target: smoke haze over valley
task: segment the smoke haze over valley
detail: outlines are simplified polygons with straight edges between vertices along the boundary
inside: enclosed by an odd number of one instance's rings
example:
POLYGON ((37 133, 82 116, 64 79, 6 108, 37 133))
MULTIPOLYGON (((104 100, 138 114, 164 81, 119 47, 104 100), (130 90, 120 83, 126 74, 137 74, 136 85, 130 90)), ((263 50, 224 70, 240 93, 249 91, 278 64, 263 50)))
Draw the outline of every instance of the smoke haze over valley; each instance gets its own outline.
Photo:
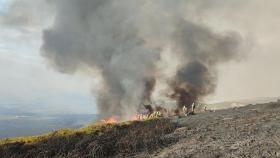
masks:
POLYGON ((278 6, 280 2, 273 0, 269 3, 259 0, 212 1, 206 2, 201 0, 179 1, 173 2, 165 0, 150 1, 75 0, 0 0, 0 69, 1 74, 0 83, 0 106, 5 106, 13 104, 13 100, 20 100, 22 104, 18 104, 19 108, 37 112, 58 113, 99 113, 105 117, 112 115, 120 115, 126 117, 137 110, 139 105, 160 100, 177 102, 172 108, 181 107, 185 104, 189 104, 198 99, 204 102, 216 102, 247 98, 278 96, 280 87, 278 70, 280 57, 278 41, 280 37, 277 29, 280 24, 276 19, 279 12, 278 6))

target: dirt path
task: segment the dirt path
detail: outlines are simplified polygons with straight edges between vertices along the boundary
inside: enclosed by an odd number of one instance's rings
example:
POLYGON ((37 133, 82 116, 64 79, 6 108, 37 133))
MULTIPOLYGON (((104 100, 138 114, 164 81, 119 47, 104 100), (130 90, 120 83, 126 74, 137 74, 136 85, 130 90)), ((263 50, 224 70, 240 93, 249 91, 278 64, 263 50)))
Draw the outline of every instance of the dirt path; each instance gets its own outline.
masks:
POLYGON ((164 157, 190 157, 201 158, 205 157, 209 158, 226 157, 233 157, 231 158, 240 157, 280 157, 280 105, 275 103, 273 104, 254 105, 233 109, 202 113, 190 117, 173 120, 183 127, 178 128, 175 132, 167 136, 175 140, 179 140, 178 142, 166 148, 159 151, 153 155, 148 156, 161 158, 164 157))

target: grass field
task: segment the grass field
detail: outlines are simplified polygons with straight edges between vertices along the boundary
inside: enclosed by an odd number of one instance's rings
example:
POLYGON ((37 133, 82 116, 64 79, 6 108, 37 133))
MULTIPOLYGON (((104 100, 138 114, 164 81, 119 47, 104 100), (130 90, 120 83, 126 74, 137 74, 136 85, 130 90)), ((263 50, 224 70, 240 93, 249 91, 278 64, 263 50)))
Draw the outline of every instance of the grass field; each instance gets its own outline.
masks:
POLYGON ((173 142, 167 139, 163 139, 163 135, 173 132, 177 126, 168 119, 149 119, 151 120, 125 122, 113 124, 94 124, 78 129, 63 129, 42 135, 36 136, 12 138, 13 139, 4 139, 0 141, 0 155, 7 157, 93 157, 91 156, 100 157, 104 157, 120 155, 129 155, 144 151, 153 151, 166 145, 173 142))

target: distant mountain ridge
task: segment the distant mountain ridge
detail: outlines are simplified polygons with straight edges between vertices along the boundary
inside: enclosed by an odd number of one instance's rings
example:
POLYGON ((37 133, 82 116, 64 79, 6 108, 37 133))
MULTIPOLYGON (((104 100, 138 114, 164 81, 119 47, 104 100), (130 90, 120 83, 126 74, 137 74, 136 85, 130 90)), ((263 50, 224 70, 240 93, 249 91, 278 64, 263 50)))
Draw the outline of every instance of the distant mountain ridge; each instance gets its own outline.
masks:
POLYGON ((276 102, 279 98, 280 100, 280 97, 261 97, 257 98, 245 99, 238 100, 228 101, 216 103, 207 105, 208 108, 216 110, 222 109, 226 109, 230 108, 239 107, 245 106, 251 104, 262 104, 272 102, 276 102))
POLYGON ((98 115, 94 114, 80 114, 58 115, 47 115, 41 116, 37 114, 33 115, 1 115, 0 113, 0 138, 15 137, 23 136, 36 135, 44 133, 63 128, 79 128, 84 126, 84 125, 92 123, 96 121, 99 117, 98 115))
POLYGON ((32 116, 37 114, 33 112, 29 112, 26 110, 22 110, 22 108, 18 108, 11 106, 12 107, 6 106, 0 106, 0 115, 17 115, 32 116))

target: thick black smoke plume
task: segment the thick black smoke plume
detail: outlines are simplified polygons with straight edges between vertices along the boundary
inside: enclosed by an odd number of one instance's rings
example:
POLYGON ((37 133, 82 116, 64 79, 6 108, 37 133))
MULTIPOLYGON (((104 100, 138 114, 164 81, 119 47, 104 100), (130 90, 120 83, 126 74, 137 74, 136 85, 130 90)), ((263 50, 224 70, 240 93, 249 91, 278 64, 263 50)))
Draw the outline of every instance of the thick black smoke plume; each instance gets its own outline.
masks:
POLYGON ((44 56, 49 60, 52 65, 60 71, 66 73, 71 73, 86 68, 94 70, 96 76, 102 79, 102 84, 98 89, 98 106, 101 114, 105 117, 109 115, 119 115, 123 117, 128 117, 129 113, 136 111, 141 104, 146 101, 157 100, 153 96, 154 90, 165 84, 166 86, 165 90, 173 94, 168 97, 177 100, 179 107, 190 104, 194 101, 211 93, 215 90, 217 79, 217 73, 216 69, 218 64, 239 58, 241 54, 242 38, 237 32, 216 33, 208 27, 183 13, 187 9, 190 3, 183 1, 176 1, 158 0, 154 1, 144 0, 138 1, 124 0, 120 1, 112 0, 59 0, 53 3, 56 7, 56 19, 52 27, 44 31, 42 51, 44 56), (167 60, 162 57, 168 54, 171 57, 167 60), (166 69, 171 69, 173 73, 165 73, 166 69))
POLYGON ((179 108, 190 105, 197 100, 205 96, 214 92, 216 87, 217 77, 217 71, 216 73, 217 64, 239 58, 241 54, 240 53, 240 43, 242 39, 240 35, 234 32, 229 32, 222 34, 215 34, 208 28, 185 21, 181 21, 176 30, 174 36, 174 50, 177 50, 177 52, 182 58, 182 66, 178 69, 171 86, 173 88, 174 92, 171 97, 177 99, 179 108))

